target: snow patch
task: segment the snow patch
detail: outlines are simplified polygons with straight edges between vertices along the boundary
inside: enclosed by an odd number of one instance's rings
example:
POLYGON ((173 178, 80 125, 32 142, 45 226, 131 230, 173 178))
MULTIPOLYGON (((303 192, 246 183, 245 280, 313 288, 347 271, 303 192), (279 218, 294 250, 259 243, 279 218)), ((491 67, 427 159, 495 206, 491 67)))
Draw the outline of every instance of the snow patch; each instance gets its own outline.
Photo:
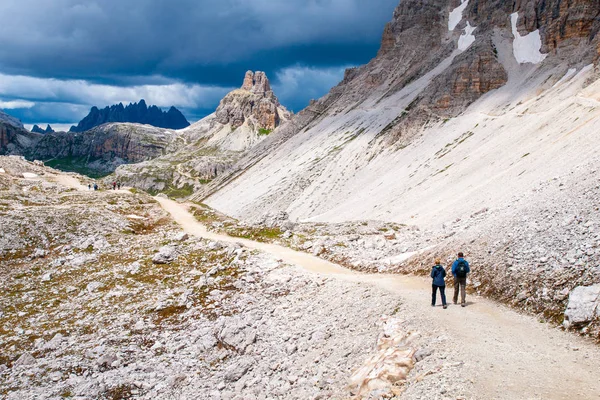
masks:
POLYGON ((542 54, 540 51, 542 44, 539 29, 524 36, 520 35, 517 28, 518 16, 518 12, 514 12, 511 16, 512 32, 514 36, 513 47, 513 51, 516 61, 521 64, 528 63, 538 64, 546 58, 547 54, 542 54))
POLYGON ((449 16, 448 27, 449 31, 453 31, 463 18, 463 12, 466 8, 468 4, 468 0, 462 0, 462 1, 461 5, 456 8, 452 11, 450 12, 449 16))
POLYGON ((33 173, 24 173, 22 174, 24 178, 28 179, 37 178, 38 176, 37 174, 33 173))
POLYGON ((458 43, 458 48, 460 51, 464 51, 468 49, 474 42, 475 41, 475 37, 473 34, 474 30, 475 32, 476 27, 472 27, 468 21, 467 20, 467 25, 464 30, 464 32, 460 37, 458 43))
POLYGON ((0 173, 5 174, 6 173, 4 169, 5 168, 0 168, 0 173))

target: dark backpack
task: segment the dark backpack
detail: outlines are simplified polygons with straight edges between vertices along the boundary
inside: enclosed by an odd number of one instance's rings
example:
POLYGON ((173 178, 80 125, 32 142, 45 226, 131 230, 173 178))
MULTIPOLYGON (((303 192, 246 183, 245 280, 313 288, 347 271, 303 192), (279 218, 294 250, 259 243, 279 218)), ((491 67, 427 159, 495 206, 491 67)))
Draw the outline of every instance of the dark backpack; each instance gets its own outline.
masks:
POLYGON ((465 260, 458 260, 458 263, 456 269, 456 276, 459 278, 466 278, 467 276, 467 264, 465 260))

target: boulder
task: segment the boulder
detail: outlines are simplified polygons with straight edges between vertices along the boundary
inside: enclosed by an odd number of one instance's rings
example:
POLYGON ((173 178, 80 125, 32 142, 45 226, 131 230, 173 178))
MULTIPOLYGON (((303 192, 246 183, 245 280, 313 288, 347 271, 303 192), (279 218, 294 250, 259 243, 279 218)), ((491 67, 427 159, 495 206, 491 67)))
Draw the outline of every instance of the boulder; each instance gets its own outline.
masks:
POLYGON ((167 264, 173 261, 176 257, 176 249, 172 246, 162 246, 164 247, 160 248, 158 253, 153 256, 152 262, 155 264, 167 264))
POLYGON ((581 286, 577 287, 570 293, 567 308, 564 315, 564 326, 568 328, 581 326, 590 322, 595 318, 600 317, 600 283, 592 286, 581 286))
POLYGON ((241 379, 250 369, 254 363, 251 359, 242 359, 227 368, 225 372, 225 380, 229 382, 235 382, 241 379))

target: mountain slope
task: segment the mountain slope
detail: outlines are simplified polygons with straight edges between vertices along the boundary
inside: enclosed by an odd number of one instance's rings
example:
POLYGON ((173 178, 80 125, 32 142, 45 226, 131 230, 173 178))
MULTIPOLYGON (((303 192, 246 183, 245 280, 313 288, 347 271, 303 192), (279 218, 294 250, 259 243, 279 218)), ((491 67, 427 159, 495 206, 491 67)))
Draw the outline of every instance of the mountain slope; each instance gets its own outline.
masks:
MULTIPOLYGON (((558 31, 566 32, 562 38, 553 28, 563 16, 536 9, 535 20, 544 21, 541 48, 530 47, 531 40, 524 27, 530 25, 531 12, 525 13, 501 2, 469 2, 454 30, 449 30, 450 17, 458 2, 404 1, 395 11, 394 20, 386 27, 379 56, 366 66, 348 71, 343 82, 322 99, 301 113, 294 121, 297 127, 291 131, 274 133, 270 144, 283 142, 266 156, 253 152, 236 167, 244 176, 207 199, 209 204, 233 216, 252 217, 274 210, 287 210, 293 218, 332 221, 369 218, 437 224, 460 217, 474 208, 485 206, 490 198, 500 201, 514 191, 524 190, 538 180, 550 178, 567 163, 577 163, 582 151, 592 156, 598 147, 593 125, 598 108, 595 69, 586 66, 595 59, 598 39, 589 27, 597 22, 585 19, 589 12, 576 21, 572 11, 558 31), (524 47, 530 54, 552 51, 540 64, 518 63, 516 49, 524 47), (516 13, 518 39, 514 37, 511 15, 516 13), (562 138, 572 126, 579 128, 576 135, 562 138), (556 140, 565 140, 566 149, 556 145, 556 140), (262 172, 267 168, 273 172, 267 175, 262 172), (456 186, 463 188, 457 195, 456 186)), ((584 8, 597 7, 590 1, 581 3, 584 8)), ((211 192, 203 191, 196 197, 200 199, 211 192)), ((211 190, 220 188, 217 181, 211 190)))

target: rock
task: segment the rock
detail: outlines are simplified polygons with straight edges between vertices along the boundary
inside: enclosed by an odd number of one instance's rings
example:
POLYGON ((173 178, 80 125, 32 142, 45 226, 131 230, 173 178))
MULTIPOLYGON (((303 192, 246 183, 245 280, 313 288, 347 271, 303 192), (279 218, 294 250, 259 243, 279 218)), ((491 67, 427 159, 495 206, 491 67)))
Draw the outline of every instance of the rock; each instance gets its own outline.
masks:
POLYGON ((243 359, 230 366, 226 369, 224 377, 226 381, 231 382, 235 382, 240 380, 250 369, 254 363, 251 359, 243 359))
POLYGON ((215 251, 221 249, 223 247, 220 243, 216 242, 210 242, 208 245, 208 250, 213 251, 215 251))
POLYGON ((134 275, 138 274, 140 271, 141 267, 141 263, 137 261, 126 267, 126 271, 131 274, 134 275))
POLYGON ((49 350, 54 350, 58 349, 65 339, 63 335, 61 333, 57 333, 51 340, 44 345, 44 349, 49 350))
POLYGON ((570 294, 568 304, 564 316, 565 317, 564 324, 566 328, 577 327, 590 322, 595 318, 600 317, 600 283, 592 286, 580 286, 575 288, 570 294))
POLYGON ((181 242, 185 241, 189 239, 189 235, 187 233, 183 232, 179 233, 174 237, 175 242, 176 241, 181 242))
POLYGON ((112 364, 118 361, 118 358, 113 354, 106 354, 99 358, 96 362, 97 366, 103 368, 107 368, 112 366, 112 364))
POLYGON ((51 280, 52 278, 52 273, 47 273, 43 275, 41 279, 42 282, 47 282, 51 280))
POLYGON ((35 250, 31 257, 33 259, 43 258, 47 256, 48 255, 48 251, 39 248, 35 250))
POLYGON ((23 353, 19 358, 13 365, 13 367, 18 367, 25 366, 34 365, 36 362, 35 358, 30 354, 28 353, 23 353))
POLYGON ((92 293, 101 288, 105 285, 104 284, 100 282, 95 281, 90 283, 86 286, 87 291, 90 293, 92 293))
POLYGON ((158 253, 153 256, 152 262, 155 264, 167 264, 171 262, 175 259, 177 254, 176 252, 176 248, 172 246, 164 246, 160 248, 158 253))

